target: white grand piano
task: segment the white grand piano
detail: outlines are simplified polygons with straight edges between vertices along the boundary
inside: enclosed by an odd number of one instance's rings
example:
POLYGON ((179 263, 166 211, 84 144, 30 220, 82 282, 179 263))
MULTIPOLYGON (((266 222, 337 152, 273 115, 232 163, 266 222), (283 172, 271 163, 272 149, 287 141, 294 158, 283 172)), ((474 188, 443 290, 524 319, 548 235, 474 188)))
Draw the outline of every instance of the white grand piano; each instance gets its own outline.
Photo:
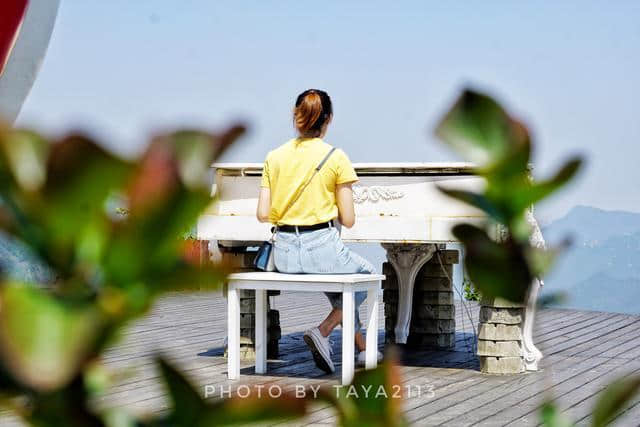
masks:
MULTIPOLYGON (((356 206, 356 225, 350 229, 342 228, 341 233, 343 241, 365 243, 380 242, 386 251, 388 260, 393 266, 398 277, 399 295, 397 323, 394 328, 396 343, 406 343, 410 324, 414 282, 418 271, 433 255, 438 245, 455 242, 450 229, 459 222, 485 223, 484 212, 445 196, 436 186, 470 190, 483 190, 484 179, 473 174, 473 165, 466 163, 358 163, 353 165, 361 180, 354 187, 354 198, 356 206)), ((197 225, 197 235, 200 240, 208 240, 223 246, 256 246, 270 237, 270 225, 258 222, 255 216, 262 168, 262 163, 215 163, 213 167, 212 195, 215 200, 200 218, 197 225)), ((523 344, 525 364, 528 370, 536 370, 541 354, 534 346, 531 338, 533 309, 528 307, 525 317, 523 344)), ((530 294, 535 302, 537 288, 530 294)))

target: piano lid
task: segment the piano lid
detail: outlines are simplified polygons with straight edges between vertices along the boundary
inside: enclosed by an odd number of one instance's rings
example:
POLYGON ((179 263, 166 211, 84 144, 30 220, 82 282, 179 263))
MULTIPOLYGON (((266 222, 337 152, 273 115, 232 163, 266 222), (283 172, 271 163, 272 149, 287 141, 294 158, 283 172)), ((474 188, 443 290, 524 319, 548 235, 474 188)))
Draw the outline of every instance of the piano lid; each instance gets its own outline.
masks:
MULTIPOLYGON (((353 165, 356 171, 359 176, 380 175, 401 175, 405 176, 416 175, 474 175, 475 165, 471 163, 461 162, 408 162, 406 163, 354 163, 353 165)), ((217 173, 228 176, 260 176, 262 172, 263 163, 213 163, 211 167, 216 169, 217 173)))

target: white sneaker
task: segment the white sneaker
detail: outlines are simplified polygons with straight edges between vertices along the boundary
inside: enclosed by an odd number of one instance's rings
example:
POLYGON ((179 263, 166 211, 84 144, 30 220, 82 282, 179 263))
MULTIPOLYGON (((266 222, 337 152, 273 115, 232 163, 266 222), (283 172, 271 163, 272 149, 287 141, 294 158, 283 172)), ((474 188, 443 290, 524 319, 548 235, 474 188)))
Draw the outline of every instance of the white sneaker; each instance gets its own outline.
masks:
MULTIPOLYGON (((366 362, 366 351, 360 351, 357 356, 356 361, 356 366, 360 367, 364 367, 366 362)), ((377 353, 377 362, 379 363, 381 362, 383 358, 383 354, 379 351, 377 353)))
POLYGON ((332 349, 329 338, 322 335, 317 327, 305 332, 303 336, 304 341, 308 346, 312 354, 315 363, 319 368, 327 373, 331 373, 335 372, 335 368, 331 359, 332 349))

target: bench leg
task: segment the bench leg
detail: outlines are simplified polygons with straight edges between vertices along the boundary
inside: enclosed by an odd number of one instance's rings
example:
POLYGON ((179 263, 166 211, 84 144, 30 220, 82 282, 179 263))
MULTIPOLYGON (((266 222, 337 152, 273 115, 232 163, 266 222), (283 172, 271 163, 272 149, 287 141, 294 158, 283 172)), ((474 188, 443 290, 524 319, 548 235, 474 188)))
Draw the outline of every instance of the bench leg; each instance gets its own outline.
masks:
POLYGON ((255 290, 255 354, 256 358, 255 363, 255 373, 262 374, 266 373, 267 367, 267 344, 266 340, 267 322, 267 290, 255 290))
POLYGON ((232 284, 229 284, 228 293, 228 345, 227 349, 228 359, 228 379, 235 380, 239 378, 240 370, 240 303, 238 291, 234 288, 232 284))
POLYGON ((366 343, 366 360, 365 365, 366 369, 372 369, 377 366, 378 328, 378 312, 379 308, 378 293, 378 288, 367 290, 367 320, 366 343))
POLYGON ((342 385, 347 385, 351 383, 354 373, 354 337, 355 333, 354 318, 354 294, 353 290, 343 290, 343 302, 342 313, 343 319, 342 326, 342 385))

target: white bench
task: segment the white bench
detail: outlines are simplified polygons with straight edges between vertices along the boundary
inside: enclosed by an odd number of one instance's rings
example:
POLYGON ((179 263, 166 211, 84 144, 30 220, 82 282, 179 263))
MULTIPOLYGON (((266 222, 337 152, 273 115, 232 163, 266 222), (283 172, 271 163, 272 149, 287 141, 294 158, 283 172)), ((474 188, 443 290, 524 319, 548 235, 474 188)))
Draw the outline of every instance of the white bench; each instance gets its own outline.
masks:
POLYGON ((327 292, 339 292, 343 294, 342 347, 342 385, 351 383, 354 372, 354 337, 355 331, 354 320, 354 291, 367 291, 367 310, 365 368, 369 369, 377 367, 378 299, 384 274, 287 274, 272 272, 245 272, 228 275, 228 379, 239 379, 240 371, 240 302, 238 290, 242 289, 255 290, 255 372, 261 374, 266 373, 267 365, 266 333, 267 327, 267 290, 327 292))

